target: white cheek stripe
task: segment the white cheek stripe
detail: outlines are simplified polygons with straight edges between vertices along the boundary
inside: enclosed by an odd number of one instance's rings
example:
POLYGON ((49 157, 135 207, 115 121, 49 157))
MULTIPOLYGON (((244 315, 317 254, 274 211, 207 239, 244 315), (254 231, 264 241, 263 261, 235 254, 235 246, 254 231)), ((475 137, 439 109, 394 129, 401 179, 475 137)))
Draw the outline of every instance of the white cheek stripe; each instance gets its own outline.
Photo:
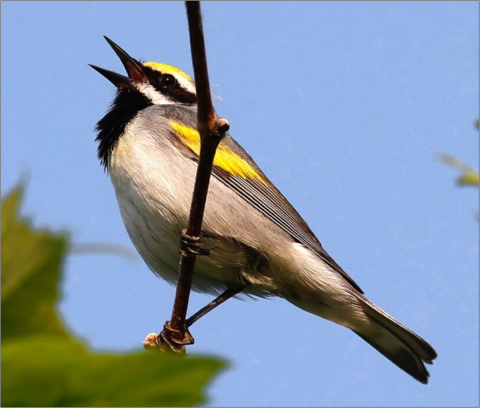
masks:
POLYGON ((182 88, 196 95, 196 89, 194 84, 186 78, 180 75, 175 75, 175 77, 182 88))
POLYGON ((148 84, 141 83, 141 84, 138 83, 134 85, 138 91, 145 95, 151 102, 152 104, 157 105, 174 104, 174 102, 163 94, 155 89, 152 85, 148 84))

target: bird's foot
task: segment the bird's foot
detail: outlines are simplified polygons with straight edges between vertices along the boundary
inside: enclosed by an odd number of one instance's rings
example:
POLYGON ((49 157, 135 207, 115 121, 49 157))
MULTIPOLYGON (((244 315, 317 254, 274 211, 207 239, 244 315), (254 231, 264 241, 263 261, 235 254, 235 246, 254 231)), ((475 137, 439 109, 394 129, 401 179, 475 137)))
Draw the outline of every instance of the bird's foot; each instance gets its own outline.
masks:
POLYGON ((156 336, 155 342, 155 346, 161 351, 171 351, 176 353, 185 354, 185 346, 194 344, 194 339, 186 327, 182 330, 173 329, 171 326, 170 321, 167 321, 164 326, 162 332, 156 336))
POLYGON ((200 236, 196 237, 190 236, 186 234, 186 230, 183 230, 180 240, 180 246, 179 251, 182 256, 188 257, 193 255, 204 256, 209 256, 212 248, 208 248, 203 246, 201 239, 205 236, 202 232, 200 236))

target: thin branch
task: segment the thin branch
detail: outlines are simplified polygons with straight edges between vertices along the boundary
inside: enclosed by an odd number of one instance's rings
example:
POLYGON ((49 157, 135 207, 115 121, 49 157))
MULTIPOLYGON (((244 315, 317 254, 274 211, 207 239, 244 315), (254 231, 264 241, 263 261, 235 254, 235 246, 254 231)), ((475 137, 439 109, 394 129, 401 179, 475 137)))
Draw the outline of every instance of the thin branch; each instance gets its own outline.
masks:
POLYGON ((209 80, 203 29, 200 2, 196 1, 185 1, 186 6, 188 21, 191 49, 192 61, 198 101, 198 126, 200 134, 206 128, 211 132, 214 130, 216 116, 214 110, 211 98, 211 94, 209 80))
POLYGON ((182 242, 180 246, 181 258, 179 277, 171 321, 166 323, 163 331, 158 337, 161 348, 165 343, 175 351, 184 351, 185 344, 193 344, 193 339, 188 332, 186 325, 186 316, 194 270, 196 255, 202 252, 199 242, 209 184, 215 153, 218 145, 229 127, 227 120, 218 118, 214 110, 211 98, 200 6, 200 2, 194 1, 185 1, 186 5, 192 57, 198 104, 197 128, 200 134, 201 146, 195 183, 187 228, 182 237, 182 242))

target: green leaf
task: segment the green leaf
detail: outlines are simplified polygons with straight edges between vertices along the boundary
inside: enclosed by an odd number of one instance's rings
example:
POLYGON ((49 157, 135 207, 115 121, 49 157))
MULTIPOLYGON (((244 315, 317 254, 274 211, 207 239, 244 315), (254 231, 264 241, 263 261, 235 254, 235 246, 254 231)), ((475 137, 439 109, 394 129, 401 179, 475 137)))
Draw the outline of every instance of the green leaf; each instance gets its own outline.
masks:
POLYGON ((34 336, 2 345, 2 406, 190 406, 206 402, 202 389, 212 379, 212 375, 226 364, 220 360, 207 357, 190 356, 186 357, 170 353, 139 352, 122 355, 102 353, 91 354, 84 345, 78 342, 68 341, 56 336, 34 336))
POLYGON ((23 194, 23 187, 18 187, 4 199, 2 199, 1 212, 2 223, 1 228, 2 249, 1 254, 2 271, 1 278, 1 292, 2 342, 16 336, 32 334, 47 333, 64 336, 69 335, 57 313, 55 306, 59 298, 59 282, 67 245, 67 234, 54 234, 46 230, 32 230, 29 220, 18 218, 19 205, 23 194))
POLYGON ((66 234, 53 233, 47 230, 33 230, 29 221, 18 216, 23 190, 20 186, 2 200, 1 210, 2 268, 2 343, 1 390, 3 406, 190 406, 206 402, 205 387, 226 363, 218 358, 191 355, 187 357, 170 354, 140 351, 125 354, 95 353, 73 335, 63 323, 56 309, 56 304, 60 298, 60 290, 62 271, 66 250, 69 245, 66 234))

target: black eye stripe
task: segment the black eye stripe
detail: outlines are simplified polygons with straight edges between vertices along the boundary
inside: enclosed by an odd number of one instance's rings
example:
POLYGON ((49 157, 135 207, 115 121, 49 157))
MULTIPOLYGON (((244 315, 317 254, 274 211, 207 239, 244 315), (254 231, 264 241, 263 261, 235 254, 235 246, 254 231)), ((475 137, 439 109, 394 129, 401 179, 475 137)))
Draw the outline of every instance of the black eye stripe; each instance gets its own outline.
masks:
POLYGON ((143 65, 142 66, 143 71, 147 77, 150 84, 159 92, 173 100, 179 103, 190 104, 196 103, 197 99, 195 94, 182 88, 175 76, 170 74, 163 74, 147 66, 143 65))
POLYGON ((155 70, 154 70, 147 66, 143 65, 142 68, 148 79, 149 83, 153 85, 157 90, 162 91, 166 87, 172 87, 176 85, 179 87, 178 82, 174 76, 170 74, 163 74, 155 70))
POLYGON ((173 76, 168 74, 164 75, 158 73, 154 78, 149 78, 150 83, 154 86, 156 90, 164 94, 169 95, 173 93, 178 89, 182 89, 177 80, 173 76))

